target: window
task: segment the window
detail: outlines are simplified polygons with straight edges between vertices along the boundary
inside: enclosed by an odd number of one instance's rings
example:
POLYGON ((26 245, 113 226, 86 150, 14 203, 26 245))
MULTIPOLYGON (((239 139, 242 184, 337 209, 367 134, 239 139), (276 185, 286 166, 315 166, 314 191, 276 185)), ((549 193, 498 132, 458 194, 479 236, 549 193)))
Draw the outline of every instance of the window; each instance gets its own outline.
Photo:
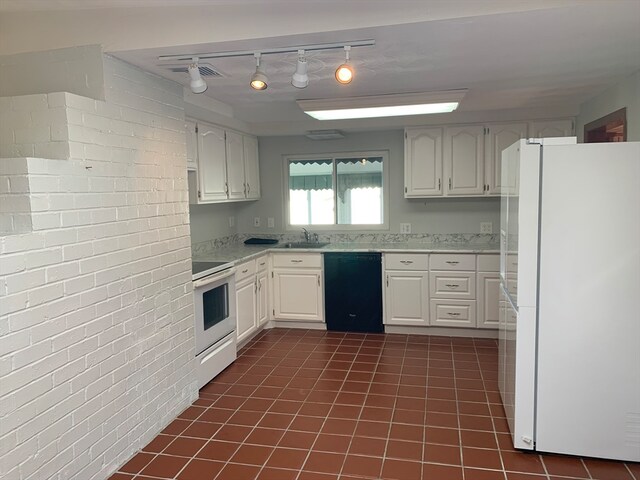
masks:
POLYGON ((361 154, 337 154, 320 157, 316 156, 298 156, 285 158, 288 187, 288 198, 287 198, 289 226, 308 226, 340 226, 351 230, 355 225, 359 228, 379 229, 385 226, 385 198, 384 189, 386 184, 385 175, 386 152, 368 152, 361 154))

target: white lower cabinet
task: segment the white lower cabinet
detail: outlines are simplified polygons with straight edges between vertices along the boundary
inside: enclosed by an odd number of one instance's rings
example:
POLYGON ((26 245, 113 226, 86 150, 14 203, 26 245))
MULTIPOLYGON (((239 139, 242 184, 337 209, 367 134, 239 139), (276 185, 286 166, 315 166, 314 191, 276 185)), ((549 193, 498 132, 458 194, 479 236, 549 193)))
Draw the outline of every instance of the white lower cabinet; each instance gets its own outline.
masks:
POLYGON ((431 283, 430 318, 430 325, 437 326, 476 328, 476 256, 468 254, 435 254, 430 256, 430 279, 431 283))
POLYGON ((269 320, 268 309, 268 275, 266 270, 257 274, 257 310, 258 326, 262 326, 269 320))
POLYGON ((272 274, 273 309, 272 314, 274 320, 281 320, 311 322, 324 322, 324 306, 322 282, 322 260, 320 254, 310 253, 279 253, 272 256, 273 267, 272 274))
POLYGON ((427 326, 429 322, 429 310, 428 273, 423 271, 385 271, 385 324, 412 326, 427 326))
POLYGON ((256 286, 255 277, 251 277, 236 283, 236 302, 237 328, 236 335, 239 342, 251 335, 257 329, 256 290, 256 286))
POLYGON ((429 293, 428 254, 390 253, 384 255, 384 323, 391 325, 418 326, 427 326, 429 322, 429 293))
POLYGON ((236 275, 236 310, 237 324, 236 333, 237 341, 240 342, 248 338, 258 330, 268 319, 268 306, 267 301, 268 297, 267 276, 267 255, 245 262, 237 266, 236 275))
POLYGON ((491 329, 495 329, 499 327, 499 309, 500 287, 499 264, 499 255, 478 255, 477 292, 477 328, 491 329))

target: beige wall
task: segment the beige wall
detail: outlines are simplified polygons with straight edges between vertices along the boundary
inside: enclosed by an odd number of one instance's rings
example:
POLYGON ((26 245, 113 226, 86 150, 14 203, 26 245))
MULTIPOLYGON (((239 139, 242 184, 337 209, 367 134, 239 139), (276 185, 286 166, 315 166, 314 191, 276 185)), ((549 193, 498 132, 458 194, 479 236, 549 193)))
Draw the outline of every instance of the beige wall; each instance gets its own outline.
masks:
POLYGON ((576 119, 576 131, 579 143, 583 141, 584 127, 587 124, 619 109, 626 107, 627 127, 627 141, 640 141, 640 71, 634 73, 595 97, 581 105, 579 114, 576 119))
POLYGON ((499 198, 458 198, 404 199, 404 139, 402 130, 389 130, 375 132, 347 133, 345 139, 328 141, 314 141, 302 136, 274 137, 261 137, 259 146, 260 152, 260 174, 262 198, 256 202, 249 202, 238 205, 237 223, 238 233, 281 233, 284 229, 284 196, 283 155, 294 154, 309 154, 374 150, 389 150, 389 156, 389 233, 399 233, 399 223, 412 223, 412 233, 480 233, 480 222, 492 222, 495 233, 499 227, 499 198), (275 228, 269 230, 266 226, 268 217, 275 217, 275 228), (258 228, 252 226, 254 217, 260 217, 262 226, 258 228))

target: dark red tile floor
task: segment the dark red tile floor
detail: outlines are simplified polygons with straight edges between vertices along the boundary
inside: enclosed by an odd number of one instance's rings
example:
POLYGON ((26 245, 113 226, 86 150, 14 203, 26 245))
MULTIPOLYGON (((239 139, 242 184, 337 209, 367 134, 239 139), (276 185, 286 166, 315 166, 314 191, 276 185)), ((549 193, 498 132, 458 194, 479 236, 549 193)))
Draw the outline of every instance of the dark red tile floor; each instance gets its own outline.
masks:
POLYGON ((569 479, 640 480, 640 465, 563 456, 523 453, 513 450, 497 386, 497 343, 493 340, 407 335, 372 335, 285 329, 263 331, 242 350, 237 361, 200 391, 200 398, 109 480, 177 479, 182 480, 359 480, 369 479, 402 480, 565 480, 569 479))

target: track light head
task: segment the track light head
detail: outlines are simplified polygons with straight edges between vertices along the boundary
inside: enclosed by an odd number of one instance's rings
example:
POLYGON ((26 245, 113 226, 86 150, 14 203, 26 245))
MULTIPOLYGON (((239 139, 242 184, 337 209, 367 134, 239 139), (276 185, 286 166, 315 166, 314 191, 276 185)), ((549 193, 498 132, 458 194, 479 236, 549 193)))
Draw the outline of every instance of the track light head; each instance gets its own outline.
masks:
POLYGON ((344 46, 345 54, 345 62, 339 66, 336 70, 335 75, 336 80, 341 84, 349 84, 352 80, 354 75, 354 71, 352 67, 349 63, 349 53, 352 46, 346 45, 344 46))
POLYGON ((198 58, 194 57, 191 64, 189 65, 187 69, 191 79, 190 82, 190 88, 193 93, 198 94, 202 93, 206 91, 208 87, 201 75, 198 64, 198 58))
POLYGON ((292 77, 291 83, 294 87, 299 88, 303 88, 307 87, 309 82, 308 71, 308 67, 305 56, 305 50, 298 50, 298 59, 295 72, 292 77))
POLYGON ((260 63, 261 53, 254 53, 254 57, 256 58, 256 68, 255 72, 251 78, 250 85, 252 89, 260 91, 267 89, 268 85, 268 78, 264 72, 260 68, 260 63))

